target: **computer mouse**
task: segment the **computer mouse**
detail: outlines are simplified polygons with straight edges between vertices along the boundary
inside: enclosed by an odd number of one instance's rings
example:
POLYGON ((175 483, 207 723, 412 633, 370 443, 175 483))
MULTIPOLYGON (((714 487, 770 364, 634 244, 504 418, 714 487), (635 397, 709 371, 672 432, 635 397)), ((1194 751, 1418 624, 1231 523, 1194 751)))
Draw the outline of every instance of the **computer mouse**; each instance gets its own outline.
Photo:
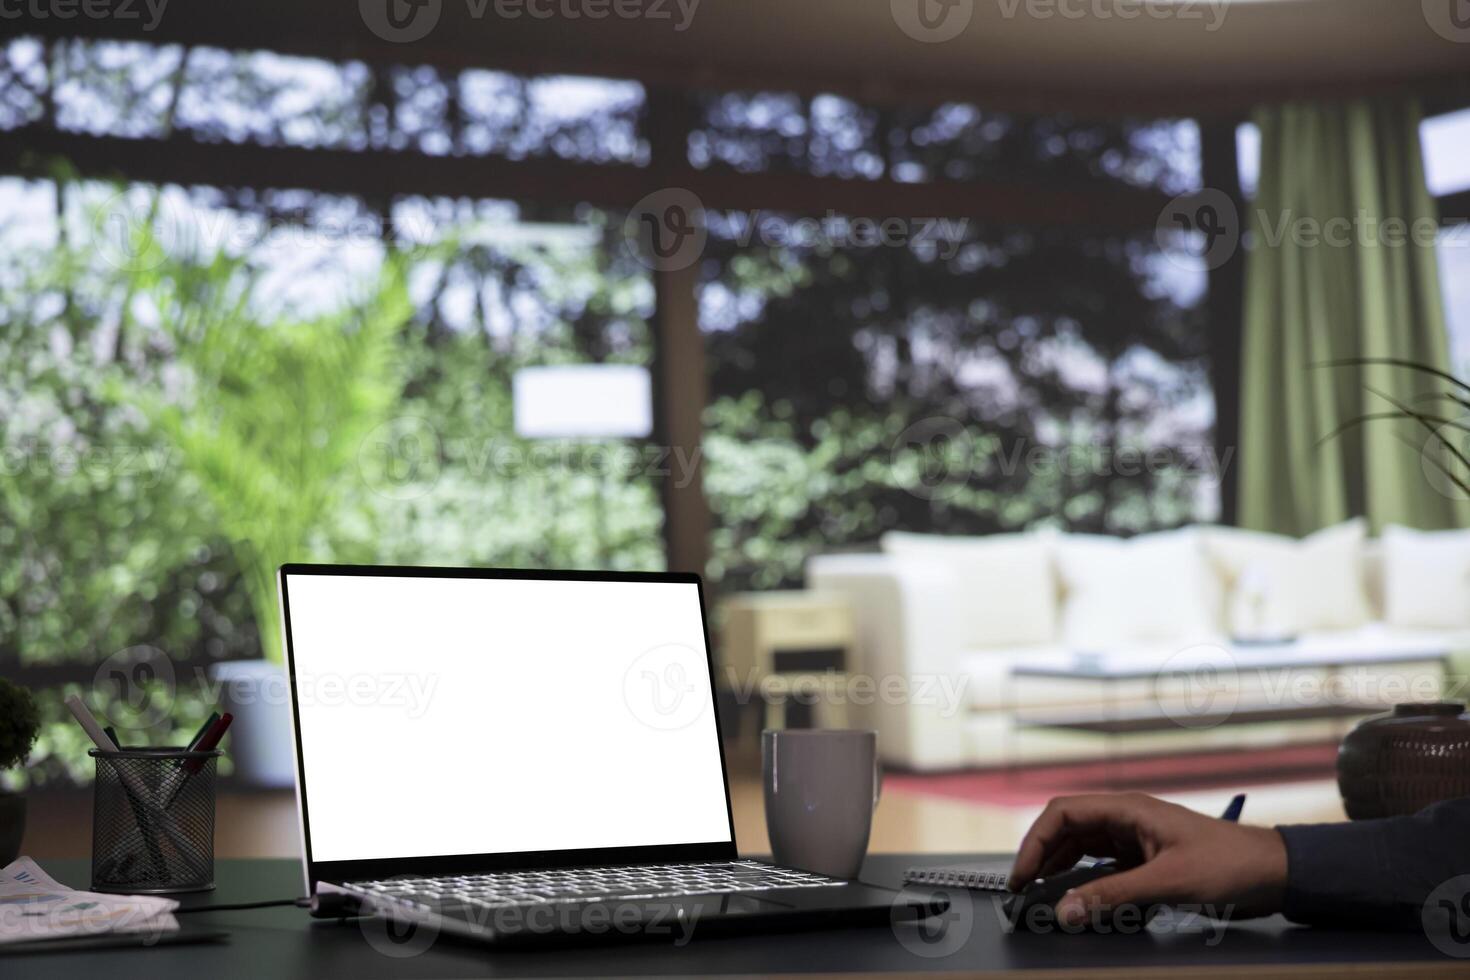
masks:
POLYGON ((1049 913, 1045 915, 1032 914, 1032 910, 1042 906, 1051 911, 1068 891, 1103 877, 1117 873, 1119 868, 1112 864, 1099 864, 1086 867, 1075 867, 1029 883, 1022 890, 1005 901, 1004 910, 1006 917, 1015 927, 1028 930, 1033 928, 1050 927, 1055 924, 1055 916, 1049 913))

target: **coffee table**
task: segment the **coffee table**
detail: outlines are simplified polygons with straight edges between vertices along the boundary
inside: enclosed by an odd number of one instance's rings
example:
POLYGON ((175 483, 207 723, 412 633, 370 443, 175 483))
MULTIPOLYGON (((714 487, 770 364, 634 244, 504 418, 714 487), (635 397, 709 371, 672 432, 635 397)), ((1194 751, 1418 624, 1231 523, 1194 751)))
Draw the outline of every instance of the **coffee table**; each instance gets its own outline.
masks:
MULTIPOLYGON (((1043 656, 1013 667, 1007 696, 1012 718, 1011 764, 1019 763, 1019 738, 1027 731, 1051 730, 1104 738, 1104 760, 1110 769, 1127 740, 1178 732, 1186 741, 1189 733, 1234 726, 1354 720, 1386 709, 1401 701, 1438 699, 1452 650, 1445 644, 1398 637, 1355 634, 1341 637, 1324 636, 1273 644, 1203 643, 1174 649, 1148 648, 1043 656), (1068 698, 1045 700, 1025 696, 1028 684, 1044 681, 1054 689, 1070 689, 1068 698)), ((1209 739, 1195 738, 1196 748, 1209 739)))

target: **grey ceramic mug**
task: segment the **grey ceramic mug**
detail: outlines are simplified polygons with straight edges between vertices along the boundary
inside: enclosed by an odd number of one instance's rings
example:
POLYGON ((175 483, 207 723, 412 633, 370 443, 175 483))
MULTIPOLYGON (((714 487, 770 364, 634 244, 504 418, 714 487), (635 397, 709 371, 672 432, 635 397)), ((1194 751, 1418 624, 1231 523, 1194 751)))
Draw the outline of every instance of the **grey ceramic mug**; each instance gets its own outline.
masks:
POLYGON ((769 730, 762 733, 763 779, 767 827, 775 863, 841 878, 855 878, 863 864, 881 784, 876 732, 835 730, 769 730))

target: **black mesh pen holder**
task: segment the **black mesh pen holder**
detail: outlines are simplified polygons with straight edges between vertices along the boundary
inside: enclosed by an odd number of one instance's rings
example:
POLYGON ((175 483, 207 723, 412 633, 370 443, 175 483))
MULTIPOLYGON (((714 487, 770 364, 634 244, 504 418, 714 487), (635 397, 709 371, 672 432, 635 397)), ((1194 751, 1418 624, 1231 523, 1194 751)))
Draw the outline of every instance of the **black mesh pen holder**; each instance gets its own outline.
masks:
POLYGON ((138 749, 109 752, 90 750, 97 770, 94 786, 92 889, 99 892, 166 893, 214 889, 214 830, 218 750, 198 752, 172 748, 138 749))

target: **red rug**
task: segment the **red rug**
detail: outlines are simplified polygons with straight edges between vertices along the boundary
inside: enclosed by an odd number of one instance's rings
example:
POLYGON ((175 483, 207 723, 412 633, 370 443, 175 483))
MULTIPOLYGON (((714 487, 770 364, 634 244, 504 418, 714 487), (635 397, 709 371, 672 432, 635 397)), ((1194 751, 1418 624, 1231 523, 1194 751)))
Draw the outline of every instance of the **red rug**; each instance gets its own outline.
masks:
POLYGON ((884 779, 884 791, 1003 806, 1035 806, 1059 795, 1127 790, 1160 792, 1225 789, 1335 778, 1336 743, 1246 751, 1201 753, 1018 768, 1013 770, 997 769, 938 774, 888 773, 884 779))

